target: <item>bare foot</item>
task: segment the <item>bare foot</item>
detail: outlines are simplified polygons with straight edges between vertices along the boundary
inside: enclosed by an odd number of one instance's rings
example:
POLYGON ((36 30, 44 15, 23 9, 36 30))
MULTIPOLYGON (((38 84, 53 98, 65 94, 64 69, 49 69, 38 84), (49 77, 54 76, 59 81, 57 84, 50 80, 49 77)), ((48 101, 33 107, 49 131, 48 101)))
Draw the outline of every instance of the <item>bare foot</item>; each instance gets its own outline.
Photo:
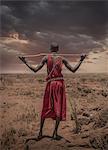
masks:
POLYGON ((39 132, 39 134, 37 138, 37 141, 41 140, 43 137, 42 132, 39 132))
POLYGON ((52 140, 61 140, 62 138, 63 137, 57 134, 53 134, 52 138, 54 139, 52 140))

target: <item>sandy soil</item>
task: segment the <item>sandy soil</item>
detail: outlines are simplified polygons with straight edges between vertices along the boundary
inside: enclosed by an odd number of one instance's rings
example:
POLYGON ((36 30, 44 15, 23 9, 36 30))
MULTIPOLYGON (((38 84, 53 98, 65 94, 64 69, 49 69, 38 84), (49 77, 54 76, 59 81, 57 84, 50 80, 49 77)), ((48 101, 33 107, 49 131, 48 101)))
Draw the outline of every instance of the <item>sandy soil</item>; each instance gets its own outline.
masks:
POLYGON ((106 150, 108 149, 108 121, 107 123, 108 117, 108 78, 107 74, 80 74, 64 75, 65 79, 67 99, 67 121, 61 123, 59 129, 59 133, 62 137, 60 141, 53 140, 51 138, 55 122, 53 120, 49 119, 46 120, 44 130, 44 135, 48 135, 41 140, 37 142, 32 140, 25 144, 25 140, 30 137, 38 135, 39 128, 40 114, 42 106, 42 103, 45 86, 46 84, 44 75, 26 74, 2 74, 0 77, 0 112, 1 110, 0 117, 0 131, 1 150, 22 150, 26 149, 33 150, 55 150, 53 149, 60 150, 91 150, 95 149, 106 150), (75 121, 72 116, 74 108, 76 108, 77 115, 78 119, 78 123, 81 129, 78 134, 74 133, 75 125, 75 121), (73 104, 71 109, 70 102, 73 104))

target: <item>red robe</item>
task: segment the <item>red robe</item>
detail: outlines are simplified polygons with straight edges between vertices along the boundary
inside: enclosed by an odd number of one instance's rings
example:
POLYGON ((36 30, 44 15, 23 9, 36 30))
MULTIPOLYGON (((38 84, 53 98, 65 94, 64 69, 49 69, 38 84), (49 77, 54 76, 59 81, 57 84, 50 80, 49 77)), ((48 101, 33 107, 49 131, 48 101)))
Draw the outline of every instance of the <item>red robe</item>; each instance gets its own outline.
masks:
POLYGON ((65 87, 62 72, 61 74, 62 68, 62 61, 60 57, 57 58, 54 64, 53 65, 53 60, 50 54, 48 57, 47 67, 48 73, 47 79, 46 77, 47 83, 44 95, 43 103, 43 107, 42 111, 41 116, 42 119, 49 118, 51 118, 55 120, 57 116, 58 118, 59 116, 60 120, 66 120, 66 98, 65 87), (52 81, 50 80, 55 79, 52 81), (56 79, 59 78, 61 79, 56 79))

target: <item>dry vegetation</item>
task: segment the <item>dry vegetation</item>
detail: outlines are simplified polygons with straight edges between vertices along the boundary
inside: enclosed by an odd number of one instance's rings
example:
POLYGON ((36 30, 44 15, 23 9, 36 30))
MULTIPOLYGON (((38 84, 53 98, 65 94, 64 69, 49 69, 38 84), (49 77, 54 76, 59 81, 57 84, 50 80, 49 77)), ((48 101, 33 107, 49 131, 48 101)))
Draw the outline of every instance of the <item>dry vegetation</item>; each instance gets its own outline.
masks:
MULTIPOLYGON (((47 137, 38 142, 34 141, 29 141, 27 146, 24 143, 26 138, 33 136, 37 136, 39 129, 40 114, 42 106, 42 101, 44 92, 45 84, 45 75, 25 74, 2 74, 0 77, 0 112, 1 110, 0 116, 1 120, 0 121, 0 134, 1 150, 22 150, 26 149, 33 150, 55 150, 53 149, 60 150, 94 150, 92 149, 107 150, 108 148, 108 89, 108 78, 107 74, 83 74, 65 75, 66 90, 67 98, 67 122, 62 122, 59 131, 60 135, 64 137, 59 141, 53 141, 47 137), (73 112, 76 108, 78 123, 80 127, 80 131, 78 134, 74 134, 75 124, 73 112), (68 100, 70 100, 72 106, 71 108, 70 104, 68 100)), ((54 126, 54 121, 50 119, 47 119, 44 129, 44 134, 51 136, 54 126)))

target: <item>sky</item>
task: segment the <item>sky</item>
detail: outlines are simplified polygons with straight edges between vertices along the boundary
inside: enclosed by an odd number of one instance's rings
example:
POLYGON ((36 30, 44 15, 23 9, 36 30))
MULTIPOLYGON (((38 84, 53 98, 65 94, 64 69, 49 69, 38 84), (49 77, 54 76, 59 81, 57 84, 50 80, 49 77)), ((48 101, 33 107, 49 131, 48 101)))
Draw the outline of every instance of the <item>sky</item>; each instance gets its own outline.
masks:
MULTIPOLYGON (((99 51, 97 52, 107 51, 108 45, 108 1, 100 0, 96 1, 92 0, 93 1, 75 0, 77 1, 69 0, 39 0, 33 1, 27 0, 21 1, 11 0, 13 1, 7 0, 1 0, 1 9, 0 14, 1 18, 0 47, 1 57, 2 55, 1 61, 2 69, 1 71, 5 72, 23 70, 24 66, 16 57, 22 54, 34 54, 42 52, 48 52, 51 42, 57 42, 60 46, 60 53, 89 53, 92 51, 99 51), (13 38, 14 33, 16 33, 17 37, 13 38), (12 38, 8 38, 11 36, 12 38)), ((39 58, 32 58, 28 61, 35 64, 38 62, 39 58)), ((25 71, 26 73, 26 68, 25 71)))

